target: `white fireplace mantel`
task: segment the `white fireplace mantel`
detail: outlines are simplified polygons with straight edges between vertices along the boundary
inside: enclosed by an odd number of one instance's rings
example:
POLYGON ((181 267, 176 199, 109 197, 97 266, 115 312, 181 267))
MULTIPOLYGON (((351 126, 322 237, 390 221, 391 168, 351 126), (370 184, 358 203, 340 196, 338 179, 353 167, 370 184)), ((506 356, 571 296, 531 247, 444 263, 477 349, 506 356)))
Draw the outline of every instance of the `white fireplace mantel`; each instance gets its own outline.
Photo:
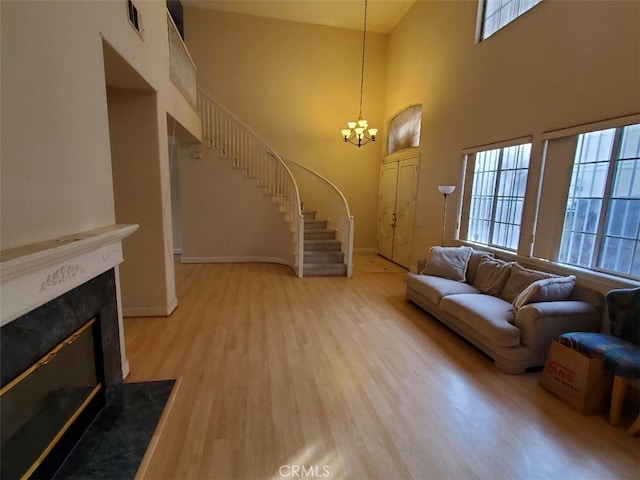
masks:
POLYGON ((0 251, 0 326, 4 325, 118 265, 123 261, 122 240, 137 230, 138 225, 113 225, 38 243, 0 251))

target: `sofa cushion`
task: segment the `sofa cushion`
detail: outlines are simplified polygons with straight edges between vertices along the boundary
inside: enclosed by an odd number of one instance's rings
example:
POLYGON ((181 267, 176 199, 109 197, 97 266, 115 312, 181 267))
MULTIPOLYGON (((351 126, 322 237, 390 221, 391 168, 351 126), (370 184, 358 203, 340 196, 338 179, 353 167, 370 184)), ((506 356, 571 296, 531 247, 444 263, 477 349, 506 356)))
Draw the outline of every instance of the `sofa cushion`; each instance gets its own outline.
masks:
POLYGON ((576 277, 572 275, 565 277, 555 277, 537 280, 524 289, 513 301, 513 306, 516 310, 529 303, 557 301, 564 301, 570 298, 574 288, 576 277))
POLYGON ((480 259, 478 267, 475 282, 472 284, 480 291, 489 295, 499 296, 503 289, 510 274, 510 263, 499 259, 491 258, 487 256, 480 259))
POLYGON ((472 286, 465 283, 439 277, 434 276, 420 275, 408 272, 405 276, 405 282, 407 286, 419 292, 435 305, 439 305, 441 300, 444 296, 463 293, 472 294, 476 294, 480 293, 477 289, 472 286))
POLYGON ((520 329, 510 323, 514 321, 515 315, 511 304, 497 297, 488 295, 468 294, 458 294, 444 297, 440 304, 441 310, 450 314, 497 345, 505 347, 514 347, 520 345, 520 329))
POLYGON ((510 265, 510 274, 501 294, 501 298, 509 302, 513 302, 516 297, 526 288, 535 281, 542 279, 557 277, 557 275, 530 269, 524 267, 515 262, 510 265))
POLYGON ((471 253, 468 264, 467 270, 466 281, 471 285, 473 285, 477 276, 478 266, 483 257, 492 258, 495 256, 492 253, 474 249, 471 253))
POLYGON ((457 247, 443 247, 435 246, 430 249, 429 255, 424 269, 420 273, 427 275, 431 275, 462 282, 466 281, 466 274, 469 258, 473 249, 465 246, 457 247))

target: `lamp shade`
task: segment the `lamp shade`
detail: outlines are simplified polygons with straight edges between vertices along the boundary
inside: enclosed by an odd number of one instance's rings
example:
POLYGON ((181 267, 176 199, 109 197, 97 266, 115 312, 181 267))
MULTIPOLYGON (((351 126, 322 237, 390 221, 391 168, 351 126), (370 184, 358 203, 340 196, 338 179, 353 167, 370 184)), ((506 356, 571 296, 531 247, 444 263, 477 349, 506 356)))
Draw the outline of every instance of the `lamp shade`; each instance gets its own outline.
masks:
POLYGON ((456 188, 455 185, 440 185, 439 187, 438 185, 438 190, 441 194, 446 195, 448 195, 454 192, 455 188, 456 188))

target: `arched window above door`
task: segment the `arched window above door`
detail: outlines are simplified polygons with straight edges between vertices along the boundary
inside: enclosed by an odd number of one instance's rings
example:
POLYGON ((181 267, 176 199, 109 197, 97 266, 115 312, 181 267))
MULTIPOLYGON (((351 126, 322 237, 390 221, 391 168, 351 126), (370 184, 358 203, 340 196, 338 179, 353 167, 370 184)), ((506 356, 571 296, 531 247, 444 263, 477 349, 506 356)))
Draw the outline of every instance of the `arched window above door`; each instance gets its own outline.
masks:
POLYGON ((410 148, 419 147, 420 143, 421 125, 421 117, 422 105, 414 105, 403 110, 394 117, 389 123, 388 142, 387 155, 404 149, 410 148))

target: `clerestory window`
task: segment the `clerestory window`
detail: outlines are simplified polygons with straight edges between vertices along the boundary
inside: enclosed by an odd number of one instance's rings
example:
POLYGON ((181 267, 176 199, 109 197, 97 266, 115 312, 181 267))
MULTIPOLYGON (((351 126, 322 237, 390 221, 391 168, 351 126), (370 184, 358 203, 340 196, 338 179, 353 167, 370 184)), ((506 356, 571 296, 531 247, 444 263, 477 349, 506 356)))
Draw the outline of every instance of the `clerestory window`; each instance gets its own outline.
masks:
POLYGON ((482 13, 480 29, 480 40, 484 40, 541 2, 543 0, 479 0, 479 8, 482 13))
POLYGON ((390 121, 389 126, 388 142, 387 153, 390 154, 405 149, 410 148, 419 147, 420 143, 421 125, 421 119, 422 105, 415 105, 405 109, 399 113, 390 121))

